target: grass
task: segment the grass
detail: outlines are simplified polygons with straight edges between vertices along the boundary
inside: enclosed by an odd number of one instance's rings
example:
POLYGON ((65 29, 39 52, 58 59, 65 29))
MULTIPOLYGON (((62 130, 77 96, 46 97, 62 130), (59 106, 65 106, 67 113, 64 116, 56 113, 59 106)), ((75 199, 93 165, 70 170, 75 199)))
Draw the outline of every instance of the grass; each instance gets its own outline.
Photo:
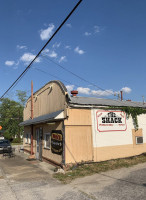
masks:
POLYGON ((23 145, 23 142, 19 143, 11 143, 12 146, 17 145, 23 145))
POLYGON ((67 170, 65 174, 59 173, 54 174, 54 178, 55 178, 64 183, 68 183, 77 178, 78 178, 90 175, 97 173, 104 172, 110 170, 118 169, 123 167, 127 167, 127 168, 137 164, 146 162, 146 154, 143 154, 141 155, 129 158, 119 159, 107 161, 97 163, 85 164, 80 164, 77 166, 72 167, 68 172, 67 170))

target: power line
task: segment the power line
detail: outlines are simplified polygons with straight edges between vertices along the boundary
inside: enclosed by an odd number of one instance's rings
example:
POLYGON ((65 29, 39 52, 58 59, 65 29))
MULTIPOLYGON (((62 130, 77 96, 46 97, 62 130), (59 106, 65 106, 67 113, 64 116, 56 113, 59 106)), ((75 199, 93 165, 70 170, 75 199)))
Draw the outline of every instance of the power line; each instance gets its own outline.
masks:
MULTIPOLYGON (((71 74, 83 81, 88 83, 89 84, 90 84, 95 87, 103 91, 105 91, 111 95, 115 95, 113 93, 109 92, 108 91, 104 89, 89 81, 80 76, 69 70, 65 68, 65 67, 51 59, 45 55, 40 54, 42 55, 41 56, 45 58, 47 62, 49 60, 50 61, 59 67, 71 74)), ((131 102, 134 104, 139 106, 139 103, 137 102, 131 102)), ((126 100, 121 102, 123 102, 123 104, 128 102, 126 100)), ((118 102, 121 100, 113 99, 118 102)), ((112 99, 110 98, 106 98, 110 100, 112 99)), ((125 105, 126 107, 128 106, 126 105, 125 105)))
POLYGON ((58 63, 49 58, 45 55, 40 54, 42 55, 41 56, 50 61, 59 67, 71 74, 83 81, 89 84, 90 84, 95 87, 103 91, 105 91, 111 95, 115 95, 114 94, 104 89, 89 81, 80 76, 69 70, 64 67, 58 63))
POLYGON ((72 10, 67 16, 63 22, 61 24, 50 38, 38 53, 35 57, 26 68, 13 83, 4 93, 0 98, 0 101, 6 94, 17 82, 30 68, 34 61, 38 58, 41 53, 45 48, 48 44, 54 37, 65 23, 77 8, 80 4, 82 1, 83 0, 79 0, 79 1, 72 10))
POLYGON ((54 77, 55 79, 58 78, 56 79, 61 80, 67 83, 72 84, 79 87, 80 86, 76 84, 76 85, 73 83, 69 81, 67 81, 55 75, 49 73, 41 69, 34 67, 36 68, 32 68, 43 73, 50 76, 54 77))

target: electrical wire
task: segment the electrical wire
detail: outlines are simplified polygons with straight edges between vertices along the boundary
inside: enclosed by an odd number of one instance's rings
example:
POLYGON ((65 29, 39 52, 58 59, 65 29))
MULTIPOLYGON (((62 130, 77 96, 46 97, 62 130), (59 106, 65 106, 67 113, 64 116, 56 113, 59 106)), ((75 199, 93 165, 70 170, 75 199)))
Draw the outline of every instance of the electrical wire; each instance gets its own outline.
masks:
POLYGON ((15 86, 15 85, 22 76, 26 74, 26 73, 30 68, 31 66, 34 62, 40 55, 41 53, 50 42, 62 27, 69 18, 77 8, 80 4, 82 1, 83 0, 79 0, 78 2, 72 10, 63 21, 61 24, 52 35, 48 41, 46 43, 41 49, 35 57, 26 68, 18 77, 13 83, 4 93, 0 98, 0 100, 4 97, 13 86, 15 86))
MULTIPOLYGON (((32 68, 43 73, 46 75, 48 75, 58 79, 59 80, 61 80, 65 82, 73 85, 77 87, 80 87, 80 85, 75 84, 69 81, 67 81, 55 75, 53 75, 49 73, 48 72, 41 69, 34 67, 36 68, 32 68)), ((106 99, 113 100, 112 98, 108 98, 106 99)), ((115 99, 114 98, 114 100, 115 100, 115 99)))
MULTIPOLYGON (((106 90, 87 80, 71 71, 71 70, 66 69, 65 67, 51 59, 47 56, 42 54, 41 53, 41 57, 44 57, 48 63, 48 61, 50 61, 55 64, 55 65, 59 67, 65 71, 66 71, 71 74, 83 81, 89 84, 90 84, 95 87, 103 91, 105 91, 111 95, 114 95, 115 96, 113 93, 109 92, 106 90)), ((127 102, 124 98, 123 100, 125 101, 122 101, 123 105, 124 103, 127 108, 127 102)), ((138 102, 131 102, 134 104, 138 106, 139 107, 140 106, 138 102)), ((119 102, 120 100, 108 98, 105 99, 113 100, 119 102)))
POLYGON ((91 82, 76 74, 70 70, 67 69, 60 64, 54 61, 45 55, 41 54, 41 56, 45 58, 45 59, 50 61, 56 65, 69 73, 83 81, 89 84, 90 84, 95 87, 103 91, 105 91, 111 95, 115 95, 113 93, 109 92, 102 88, 91 82))
POLYGON ((67 81, 55 75, 53 75, 41 69, 34 67, 36 68, 32 68, 43 73, 52 77, 56 79, 61 80, 65 82, 79 87, 80 86, 76 84, 76 85, 73 83, 69 81, 67 81))

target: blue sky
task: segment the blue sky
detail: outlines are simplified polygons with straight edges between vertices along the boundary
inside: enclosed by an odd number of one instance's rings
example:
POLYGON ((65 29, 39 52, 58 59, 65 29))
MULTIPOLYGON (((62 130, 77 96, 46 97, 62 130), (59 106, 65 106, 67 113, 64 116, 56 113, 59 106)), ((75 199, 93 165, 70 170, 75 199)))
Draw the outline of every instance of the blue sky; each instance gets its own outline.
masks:
MULTIPOLYGON (((146 11, 145 13, 146 4, 145 0, 92 0, 83 0, 83 1, 67 22, 53 39, 39 58, 28 72, 8 94, 7 97, 15 98, 15 90, 26 90, 30 94, 31 79, 34 83, 34 91, 38 89, 51 80, 59 79, 67 86, 68 90, 74 89, 78 89, 80 96, 92 96, 102 98, 117 98, 114 94, 118 94, 121 89, 124 93, 124 99, 131 99, 134 101, 142 101, 142 96, 146 96, 145 74, 146 56, 146 11), (69 73, 61 69, 57 63, 87 80, 88 82, 83 81, 69 73), (56 76, 52 78, 49 74, 56 76), (97 86, 96 87, 89 83, 90 82, 97 86), (103 92, 100 88, 104 89, 103 92)), ((28 0, 13 0, 0 1, 0 22, 1 26, 0 37, 0 86, 1 84, 0 96, 4 93, 13 82, 22 72, 42 47, 78 1, 76 0, 28 0)))

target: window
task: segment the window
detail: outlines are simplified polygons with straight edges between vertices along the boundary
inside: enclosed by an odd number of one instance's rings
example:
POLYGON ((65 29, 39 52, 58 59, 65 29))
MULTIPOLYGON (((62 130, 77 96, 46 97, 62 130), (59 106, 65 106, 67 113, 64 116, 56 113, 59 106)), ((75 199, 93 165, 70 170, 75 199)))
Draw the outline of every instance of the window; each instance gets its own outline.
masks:
POLYGON ((51 141, 49 140, 51 140, 50 133, 46 133, 45 136, 44 141, 45 139, 44 147, 48 149, 50 149, 51 145, 51 141))
POLYGON ((31 144, 31 134, 30 133, 26 133, 26 142, 24 143, 31 144))
POLYGON ((143 144, 143 137, 136 137, 136 144, 143 144))

